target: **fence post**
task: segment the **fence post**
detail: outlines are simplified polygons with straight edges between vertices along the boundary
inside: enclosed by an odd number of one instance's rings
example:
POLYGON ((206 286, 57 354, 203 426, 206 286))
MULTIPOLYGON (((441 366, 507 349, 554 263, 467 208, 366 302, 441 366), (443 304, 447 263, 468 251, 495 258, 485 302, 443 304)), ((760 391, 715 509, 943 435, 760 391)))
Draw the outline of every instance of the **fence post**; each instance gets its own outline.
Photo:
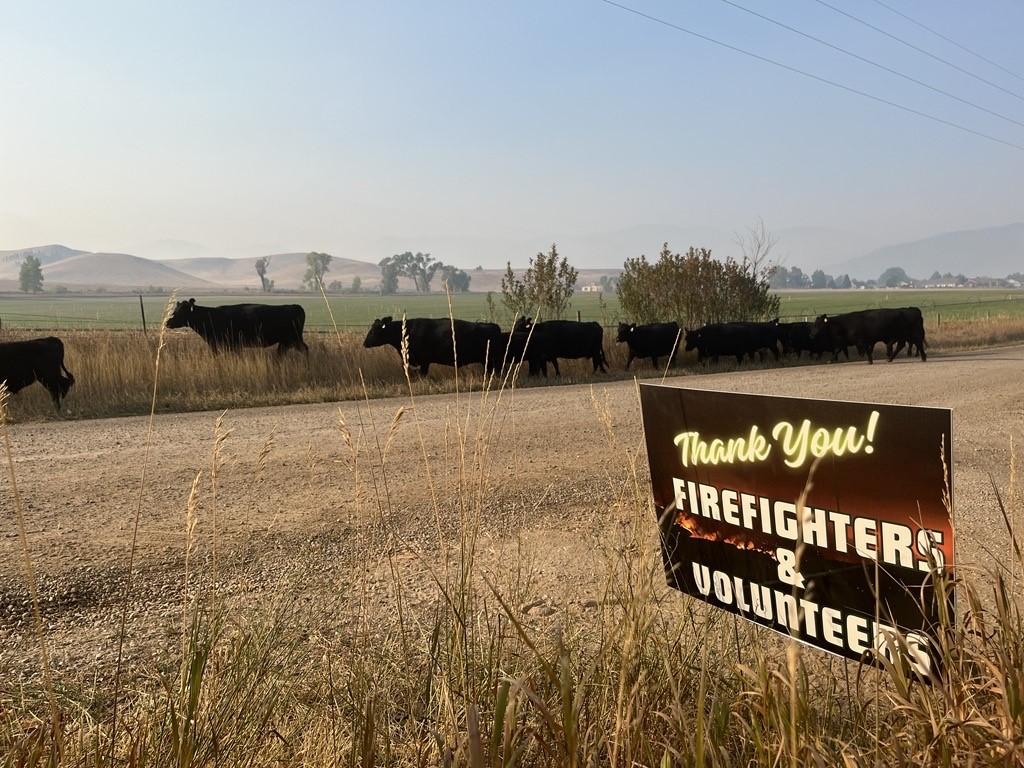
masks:
POLYGON ((577 310, 577 322, 581 322, 581 311, 579 310, 577 310))
POLYGON ((142 329, 145 335, 147 333, 146 320, 144 306, 143 298, 140 293, 139 298, 140 309, 142 324, 142 329))

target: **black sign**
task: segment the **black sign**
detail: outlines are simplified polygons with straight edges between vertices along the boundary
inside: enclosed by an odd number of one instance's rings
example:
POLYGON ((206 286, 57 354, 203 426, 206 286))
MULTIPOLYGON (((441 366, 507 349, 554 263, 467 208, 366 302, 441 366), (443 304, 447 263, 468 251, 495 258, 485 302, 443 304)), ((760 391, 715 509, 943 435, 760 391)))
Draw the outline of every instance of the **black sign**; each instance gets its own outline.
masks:
POLYGON ((671 587, 811 645, 848 658, 879 662, 879 656, 901 661, 924 677, 938 672, 933 640, 941 609, 953 610, 952 577, 953 553, 951 465, 951 411, 943 409, 751 395, 642 384, 641 394, 644 428, 666 572, 671 587))

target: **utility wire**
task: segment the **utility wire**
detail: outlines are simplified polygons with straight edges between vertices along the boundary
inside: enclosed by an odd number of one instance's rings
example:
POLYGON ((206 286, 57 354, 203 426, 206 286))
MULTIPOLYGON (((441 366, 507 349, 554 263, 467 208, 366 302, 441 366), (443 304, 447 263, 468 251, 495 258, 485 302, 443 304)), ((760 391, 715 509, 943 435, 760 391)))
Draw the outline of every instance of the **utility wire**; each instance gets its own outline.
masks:
POLYGON ((965 132, 1020 151, 1024 151, 1024 145, 1005 140, 960 124, 916 109, 798 68, 711 37, 612 0, 598 0, 608 5, 658 24, 762 62, 816 81, 897 109, 965 132))
POLYGON ((811 34, 802 31, 785 23, 760 13, 730 0, 719 0, 727 5, 754 16, 793 33, 822 45, 920 86, 1018 126, 1024 127, 1024 122, 1018 120, 988 108, 887 66, 811 34))
POLYGON ((970 48, 945 35, 891 6, 881 0, 872 0, 877 4, 917 26, 958 48, 1019 80, 1024 81, 1024 76, 1015 72, 970 48))
POLYGON ((846 17, 883 35, 932 59, 940 62, 958 71, 1024 102, 1024 96, 1017 92, 1003 87, 994 82, 972 72, 948 60, 930 52, 891 33, 865 20, 847 12, 823 0, 813 0, 821 5, 826 7, 841 15, 846 17))

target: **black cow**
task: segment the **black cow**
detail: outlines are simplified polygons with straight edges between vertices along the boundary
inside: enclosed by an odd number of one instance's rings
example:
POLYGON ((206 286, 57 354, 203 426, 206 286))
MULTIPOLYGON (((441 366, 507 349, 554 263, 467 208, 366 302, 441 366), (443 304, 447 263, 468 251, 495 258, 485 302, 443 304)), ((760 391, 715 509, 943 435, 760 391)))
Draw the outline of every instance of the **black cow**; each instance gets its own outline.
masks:
POLYGON ((0 343, 0 380, 6 384, 7 391, 13 394, 37 381, 41 383, 50 394, 57 411, 61 410, 61 399, 66 396, 75 381, 73 376, 64 365, 64 347, 62 341, 54 336, 29 340, 0 343))
POLYGON ((598 323, 561 320, 543 321, 535 324, 530 317, 519 317, 514 326, 514 332, 531 334, 531 345, 536 344, 537 353, 543 356, 544 362, 542 367, 546 376, 546 362, 552 362, 556 375, 560 375, 558 359, 569 359, 590 358, 593 364, 593 371, 607 372, 606 361, 603 349, 603 327, 598 323))
POLYGON ((836 361, 840 352, 854 345, 862 355, 866 355, 869 363, 873 363, 873 349, 878 342, 886 344, 887 358, 890 363, 906 344, 915 346, 922 361, 927 360, 925 335, 922 314, 917 307, 894 309, 871 309, 835 315, 822 315, 816 318, 812 335, 824 337, 833 351, 832 362, 836 361))
POLYGON ((629 352, 625 367, 628 371, 634 358, 650 358, 654 367, 659 368, 658 358, 667 355, 671 356, 669 363, 674 364, 678 349, 679 325, 675 322, 643 325, 620 323, 618 327, 617 343, 627 343, 629 352))
POLYGON ((686 351, 697 350, 699 363, 709 358, 717 363, 720 356, 735 356, 738 365, 747 354, 754 360, 754 354, 768 349, 773 355, 775 360, 779 360, 777 320, 770 322, 741 322, 710 324, 698 329, 685 331, 686 351))
MULTIPOLYGON (((419 368, 421 375, 427 375, 430 364, 453 365, 484 364, 494 360, 499 367, 503 350, 499 348, 501 328, 495 323, 454 320, 454 346, 453 341, 453 327, 451 319, 413 318, 405 321, 408 344, 409 365, 419 368)), ((374 320, 364 341, 364 347, 368 348, 391 345, 401 354, 402 322, 389 316, 374 320)))
POLYGON ((215 354, 222 349, 236 351, 244 347, 268 347, 276 344, 278 353, 283 354, 291 348, 308 354, 308 348, 303 339, 305 312, 301 305, 279 305, 243 304, 208 307, 197 305, 193 299, 179 302, 165 325, 169 328, 189 327, 202 337, 215 354))
POLYGON ((528 371, 531 376, 541 373, 547 378, 547 365, 548 357, 543 348, 543 342, 527 333, 519 331, 499 333, 497 348, 497 356, 492 358, 489 362, 490 372, 508 369, 524 361, 528 363, 528 371))
POLYGON ((811 356, 820 359, 823 353, 833 351, 824 336, 812 337, 813 323, 809 322, 794 322, 790 323, 778 323, 778 337, 782 347, 783 354, 795 354, 798 359, 805 350, 811 356))

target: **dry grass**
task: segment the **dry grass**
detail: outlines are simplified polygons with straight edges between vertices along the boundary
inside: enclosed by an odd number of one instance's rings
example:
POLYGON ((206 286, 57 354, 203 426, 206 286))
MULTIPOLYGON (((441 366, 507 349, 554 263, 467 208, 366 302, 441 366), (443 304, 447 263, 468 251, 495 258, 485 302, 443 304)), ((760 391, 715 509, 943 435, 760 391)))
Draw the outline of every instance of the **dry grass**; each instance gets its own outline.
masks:
POLYGON ((948 320, 928 329, 929 344, 936 350, 970 349, 1014 343, 1024 341, 1024 318, 1017 316, 999 316, 979 317, 968 320, 948 320))
MULTIPOLYGON (((621 445, 625 479, 608 511, 634 523, 608 555, 603 601, 592 614, 565 618, 553 633, 528 623, 519 607, 532 596, 528 552, 506 553, 494 568, 481 565, 478 538, 500 470, 492 456, 508 447, 500 429, 512 392, 501 388, 461 397, 450 421, 452 460, 396 469, 387 463, 387 448, 403 418, 417 419, 414 401, 388 424, 339 427, 339 441, 349 456, 338 463, 367 522, 357 533, 367 558, 386 565, 388 608, 384 610, 363 566, 353 568, 344 590, 351 598, 323 598, 305 609, 287 592, 252 603, 231 605, 221 598, 211 572, 195 564, 196 498, 183 511, 182 569, 198 571, 195 589, 182 588, 186 624, 167 647, 168 658, 116 693, 103 686, 85 690, 0 686, 0 754, 5 765, 178 766, 535 766, 1006 766, 1024 761, 1024 619, 1020 595, 1006 584, 1024 566, 1017 547, 1013 561, 959 585, 963 620, 943 627, 945 679, 932 687, 913 683, 895 669, 850 669, 674 594, 666 599, 648 487, 637 447, 621 445), (404 503, 388 491, 391 472, 415 470, 448 494, 441 500, 459 534, 449 541, 437 520, 437 558, 419 555, 391 524, 392 510, 404 503), (434 599, 425 610, 414 611, 406 600, 398 556, 410 555, 417 577, 433 584, 434 599)), ((1011 533, 1022 511, 1014 464, 1008 489, 998 502, 1011 533)), ((594 401, 609 440, 619 445, 611 417, 594 401)), ((222 431, 211 441, 211 471, 217 471, 222 431)), ((202 520, 201 536, 217 536, 211 520, 202 520)), ((46 635, 37 640, 43 665, 46 635)))
MULTIPOLYGON (((214 356, 193 332, 187 330, 167 332, 156 412, 175 412, 359 399, 367 392, 372 398, 408 394, 419 395, 455 391, 454 369, 435 365, 425 380, 414 371, 407 383, 399 353, 391 348, 363 349, 361 333, 308 334, 309 358, 291 352, 280 360, 274 351, 258 350, 214 356)), ((77 380, 66 401, 65 418, 87 418, 149 413, 153 378, 152 362, 159 336, 117 331, 65 331, 60 334, 66 345, 66 364, 77 380)), ((995 317, 943 322, 940 326, 928 329, 930 351, 976 348, 1024 340, 1024 317, 995 317)), ((611 374, 592 375, 589 361, 562 361, 562 377, 528 379, 522 371, 516 386, 535 386, 662 375, 645 360, 635 360, 631 374, 623 371, 626 355, 625 345, 614 343, 614 329, 606 329, 605 343, 611 374)), ((14 421, 56 418, 52 405, 43 387, 33 385, 12 398, 10 409, 14 421)), ((478 391, 485 385, 480 365, 459 371, 459 385, 463 391, 478 391)), ((679 364, 691 372, 703 372, 691 355, 680 354, 679 364)), ((2 339, 30 338, 42 334, 5 330, 2 339)))

